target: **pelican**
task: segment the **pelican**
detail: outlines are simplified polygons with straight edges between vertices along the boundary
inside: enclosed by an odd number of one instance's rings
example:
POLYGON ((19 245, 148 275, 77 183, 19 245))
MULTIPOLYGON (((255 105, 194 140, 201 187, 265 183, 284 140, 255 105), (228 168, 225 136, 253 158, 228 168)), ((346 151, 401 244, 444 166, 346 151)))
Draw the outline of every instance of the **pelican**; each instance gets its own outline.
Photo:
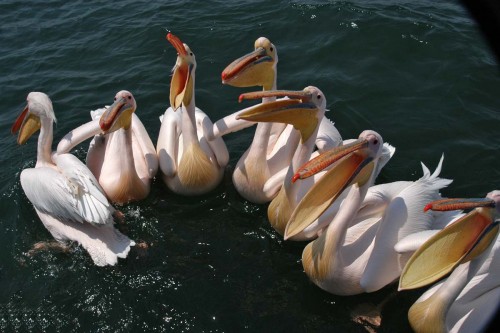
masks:
MULTIPOLYGON (((289 139, 293 132, 293 126, 281 123, 263 123, 259 122, 256 127, 254 137, 250 146, 238 161, 233 174, 233 182, 240 195, 251 202, 260 204, 269 202, 276 196, 282 184, 298 144, 296 139, 292 145, 289 139)), ((276 90, 278 57, 276 48, 270 40, 264 37, 260 37, 255 42, 253 51, 237 59, 227 66, 222 73, 222 83, 238 87, 262 86, 264 91, 276 90)), ((204 129, 209 140, 251 126, 255 123, 239 118, 239 114, 247 110, 243 109, 219 120, 214 124, 204 124, 204 129)), ((328 119, 323 116, 315 142, 319 149, 327 149, 341 144, 342 140, 338 131, 328 119)), ((275 96, 262 96, 262 103, 267 103, 276 100, 275 96)))
MULTIPOLYGON (((332 202, 338 199, 345 189, 346 194, 332 220, 318 238, 307 245, 302 253, 302 261, 305 272, 313 282, 326 291, 339 295, 351 295, 378 290, 397 279, 409 255, 401 255, 394 250, 394 245, 401 239, 413 233, 430 228, 442 219, 432 216, 424 216, 420 203, 440 198, 438 190, 448 185, 452 181, 438 178, 441 169, 442 159, 433 174, 423 165, 424 176, 414 182, 396 182, 372 186, 377 172, 383 145, 382 137, 378 133, 371 131, 364 131, 358 140, 338 150, 330 159, 336 160, 331 169, 315 183, 294 210, 285 230, 285 240, 300 232, 325 211, 332 202)), ((318 158, 313 164, 311 160, 308 172, 312 174, 329 162, 318 158)))
POLYGON ((69 152, 75 146, 81 142, 93 136, 87 155, 87 165, 97 179, 110 201, 120 204, 143 199, 149 194, 151 181, 158 169, 158 162, 154 146, 145 128, 135 113, 137 106, 134 96, 129 91, 123 90, 115 94, 114 102, 111 106, 91 112, 93 120, 75 129, 67 134, 58 145, 57 150, 58 154, 69 152))
MULTIPOLYGON (((295 130, 290 133, 287 144, 293 147, 297 147, 286 173, 282 186, 278 186, 278 195, 273 199, 268 207, 268 219, 275 230, 282 235, 293 210, 298 202, 312 185, 313 177, 292 187, 292 179, 298 168, 308 161, 313 153, 317 133, 326 108, 326 99, 320 89, 309 85, 301 91, 265 91, 258 93, 241 94, 240 100, 253 98, 286 97, 290 99, 283 99, 258 105, 240 113, 236 118, 257 122, 287 123, 294 126, 295 130)), ((271 186, 272 182, 268 181, 265 186, 271 186)), ((270 179, 279 180, 275 177, 270 179)))
POLYGON ((46 94, 39 92, 30 92, 27 97, 27 105, 15 122, 12 127, 13 134, 19 131, 17 142, 23 145, 37 130, 41 130, 38 140, 37 159, 35 168, 24 169, 21 173, 20 178, 23 189, 45 227, 59 243, 76 242, 82 246, 89 254, 96 266, 115 265, 119 258, 126 258, 131 246, 136 243, 113 227, 113 217, 117 212, 107 200, 103 191, 96 179, 85 165, 73 155, 52 153, 51 148, 53 137, 53 124, 56 120, 51 101, 46 94))
POLYGON ((214 189, 221 181, 229 159, 229 155, 225 144, 221 138, 209 141, 204 137, 202 123, 212 124, 210 120, 204 112, 195 106, 195 80, 196 62, 194 54, 188 45, 182 43, 178 37, 168 32, 167 39, 178 52, 177 60, 173 70, 170 92, 170 106, 163 116, 157 144, 157 151, 162 177, 168 188, 176 193, 184 195, 198 195, 206 193, 214 189))
MULTIPOLYGON (((313 185, 308 182, 309 177, 314 176, 314 184, 325 172, 321 170, 327 170, 335 161, 352 152, 351 147, 356 150, 357 144, 356 140, 350 139, 344 141, 343 146, 335 147, 324 152, 317 156, 313 154, 310 161, 301 166, 292 178, 291 182, 296 184, 289 186, 298 187, 304 187, 308 190, 313 185)), ((342 191, 337 198, 329 201, 324 212, 313 222, 309 221, 301 226, 299 230, 291 232, 287 235, 287 240, 306 241, 316 239, 329 224, 337 213, 343 200, 348 191, 342 191)), ((368 187, 367 193, 362 205, 363 216, 365 219, 374 218, 380 218, 383 212, 383 208, 387 206, 391 194, 387 193, 387 185, 383 186, 374 186, 368 187)), ((373 172, 372 184, 382 169, 394 155, 395 147, 383 141, 381 153, 376 159, 377 162, 373 172)), ((302 199, 304 194, 299 197, 302 199)), ((296 208, 297 202, 294 206, 296 208)))
POLYGON ((428 204, 425 209, 439 210, 474 209, 428 239, 413 255, 404 268, 400 279, 399 290, 418 288, 435 282, 451 272, 447 278, 431 287, 412 305, 408 313, 409 322, 415 332, 471 332, 484 330, 497 311, 500 297, 500 243, 498 218, 500 214, 500 190, 489 192, 484 199, 446 199, 428 204))

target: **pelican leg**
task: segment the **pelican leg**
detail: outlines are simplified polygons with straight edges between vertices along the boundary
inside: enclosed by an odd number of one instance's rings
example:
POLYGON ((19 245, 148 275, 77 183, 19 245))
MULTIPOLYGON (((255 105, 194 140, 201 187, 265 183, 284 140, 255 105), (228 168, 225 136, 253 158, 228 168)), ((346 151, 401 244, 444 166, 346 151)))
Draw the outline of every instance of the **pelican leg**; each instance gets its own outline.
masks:
POLYGON ((43 251, 47 251, 51 250, 63 253, 69 253, 70 249, 70 247, 60 242, 56 241, 42 241, 35 243, 32 247, 26 254, 29 258, 33 256, 37 253, 43 251))

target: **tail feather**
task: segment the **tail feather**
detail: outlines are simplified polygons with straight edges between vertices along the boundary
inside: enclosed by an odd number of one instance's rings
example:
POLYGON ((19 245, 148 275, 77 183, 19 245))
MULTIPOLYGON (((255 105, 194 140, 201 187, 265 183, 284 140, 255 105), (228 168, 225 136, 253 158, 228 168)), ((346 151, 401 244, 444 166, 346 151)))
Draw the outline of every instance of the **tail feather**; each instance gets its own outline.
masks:
POLYGON ((75 242, 81 245, 89 254, 94 262, 98 266, 114 265, 118 262, 118 258, 126 258, 129 252, 131 247, 135 245, 135 242, 119 231, 111 224, 105 225, 92 225, 88 223, 80 223, 68 221, 61 221, 47 214, 37 211, 40 218, 47 229, 57 241, 64 242, 75 242))
POLYGON ((131 246, 135 246, 135 242, 127 237, 111 226, 103 226, 94 228, 99 230, 99 238, 94 238, 90 237, 81 239, 80 243, 82 246, 89 254, 97 266, 115 265, 118 261, 118 258, 126 258, 130 250, 131 246))

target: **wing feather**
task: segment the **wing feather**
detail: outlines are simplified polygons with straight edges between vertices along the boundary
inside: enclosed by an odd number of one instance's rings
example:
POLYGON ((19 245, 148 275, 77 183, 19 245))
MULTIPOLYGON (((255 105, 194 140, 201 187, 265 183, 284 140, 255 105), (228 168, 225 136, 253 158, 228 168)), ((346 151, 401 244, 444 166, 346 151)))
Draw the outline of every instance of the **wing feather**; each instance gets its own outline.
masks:
POLYGON ((112 213, 115 211, 106 198, 102 189, 95 178, 85 165, 73 155, 69 154, 63 154, 61 155, 55 155, 54 159, 57 164, 58 170, 48 167, 42 167, 24 170, 21 175, 21 184, 28 198, 37 209, 42 212, 63 220, 68 220, 80 222, 87 222, 99 225, 113 223, 112 213))

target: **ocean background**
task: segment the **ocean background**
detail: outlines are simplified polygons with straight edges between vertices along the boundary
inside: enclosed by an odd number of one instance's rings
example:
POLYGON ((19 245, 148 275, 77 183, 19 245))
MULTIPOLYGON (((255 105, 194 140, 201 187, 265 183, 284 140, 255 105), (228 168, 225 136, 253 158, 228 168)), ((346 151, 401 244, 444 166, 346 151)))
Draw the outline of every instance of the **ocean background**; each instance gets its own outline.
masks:
MULTIPOLYGON (((159 177, 155 180, 148 199, 118 207, 126 216, 128 236, 148 244, 148 250, 134 249, 126 260, 120 260, 116 267, 96 268, 86 252, 74 245, 69 254, 46 250, 30 256, 26 255, 35 242, 52 240, 20 187, 19 172, 35 165, 36 136, 20 147, 9 129, 23 108, 29 91, 43 91, 52 98, 57 119, 53 148, 66 133, 90 119, 89 111, 112 103, 115 93, 123 89, 133 92, 138 104, 137 112, 155 144, 160 126, 159 118, 169 104, 170 71, 176 60, 176 52, 164 37, 169 30, 190 46, 197 58, 196 104, 215 121, 248 105, 238 104, 238 94, 259 88, 244 89, 221 85, 221 72, 231 61, 252 50, 255 39, 266 35, 278 49, 278 89, 301 89, 311 84, 324 91, 332 119, 344 138, 355 138, 364 129, 377 130, 397 151, 380 175, 376 183, 418 179, 422 174, 421 161, 433 171, 444 153, 444 164, 441 176, 455 181, 441 193, 445 196, 484 197, 487 192, 500 188, 499 154, 500 150, 500 72, 495 58, 473 20, 459 1, 408 0, 320 1, 8 1, 0 1, 0 87, 2 96, 0 118, 0 332, 264 332, 366 332, 368 327, 352 319, 359 306, 379 309, 383 318, 376 332, 408 332, 407 310, 424 290, 399 293, 395 284, 375 293, 348 297, 332 296, 312 284, 303 272, 300 258, 305 243, 286 242, 268 225, 265 206, 246 202, 233 188, 229 171, 219 188, 202 197, 183 197, 169 192, 159 177)), ((254 128, 225 136, 233 167, 252 140, 254 128)), ((86 141, 72 152, 84 161, 89 145, 86 141)))

